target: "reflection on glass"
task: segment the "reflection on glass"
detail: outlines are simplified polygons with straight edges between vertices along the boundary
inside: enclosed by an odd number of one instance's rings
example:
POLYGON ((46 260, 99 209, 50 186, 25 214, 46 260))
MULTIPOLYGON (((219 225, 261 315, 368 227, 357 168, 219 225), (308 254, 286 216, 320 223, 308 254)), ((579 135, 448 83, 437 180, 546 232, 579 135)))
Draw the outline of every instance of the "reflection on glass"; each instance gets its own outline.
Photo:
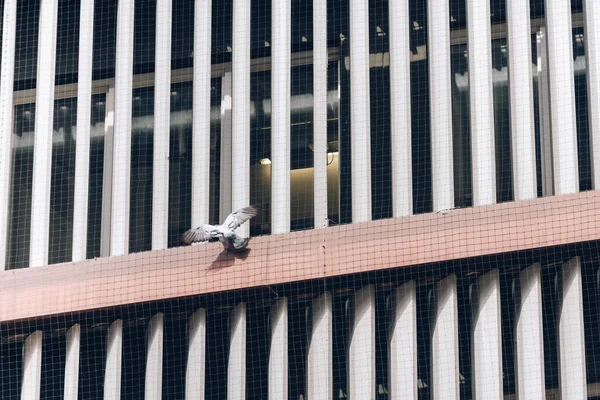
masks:
POLYGON ((271 12, 271 0, 251 0, 251 58, 267 57, 271 55, 271 12))
POLYGON ((292 24, 291 29, 291 51, 295 52, 311 50, 313 45, 312 27, 313 17, 313 5, 312 1, 302 0, 292 0, 291 17, 292 24))
POLYGON ((371 162, 372 216, 373 220, 392 217, 392 201, 391 162, 390 109, 390 72, 388 67, 370 68, 370 89, 371 93, 370 100, 371 132, 370 138, 371 150, 371 162))
POLYGON ((413 214, 432 212, 432 207, 431 142, 430 133, 429 88, 429 71, 428 59, 411 63, 411 125, 412 133, 411 137, 412 157, 412 164, 413 214))
POLYGON ((77 104, 77 98, 55 100, 54 105, 54 115, 52 149, 52 157, 50 203, 50 216, 49 225, 50 229, 48 263, 51 264, 71 261, 72 252, 75 166, 76 144, 77 104))
POLYGON ((454 30, 455 29, 465 29, 467 24, 466 6, 466 2, 471 0, 450 0, 450 28, 454 30))
MULTIPOLYGON (((168 246, 173 247, 179 245, 179 236, 191 226, 192 168, 192 119, 193 87, 192 82, 171 85, 170 131, 169 166, 169 205, 168 246)), ((211 110, 210 171, 210 184, 209 219, 206 223, 215 224, 219 222, 220 146, 220 112, 221 82, 220 78, 212 79, 211 102, 211 110)))
POLYGON ((134 30, 134 52, 133 56, 134 68, 134 74, 148 73, 154 71, 155 53, 156 21, 156 1, 139 1, 135 3, 134 30))
POLYGON ((329 62, 328 67, 327 98, 327 127, 328 155, 327 164, 328 218, 330 224, 340 224, 340 163, 339 140, 339 123, 340 107, 339 84, 339 67, 338 62, 329 62))
POLYGON ((410 62, 411 108, 411 126, 412 168, 413 214, 431 212, 432 208, 431 154, 429 95, 429 67, 426 48, 427 42, 427 33, 425 28, 427 24, 427 0, 410 0, 409 9, 411 25, 410 30, 410 49, 412 57, 416 57, 418 61, 410 62))
POLYGON ((58 11, 57 24, 56 53, 56 59, 55 80, 56 84, 66 84, 76 82, 78 77, 79 43, 79 26, 80 4, 80 0, 59 0, 58 9, 67 11, 58 11))
POLYGON ((590 142, 588 115, 588 101, 586 61, 585 54, 585 38, 583 28, 577 28, 572 31, 573 39, 574 75, 576 114, 576 118, 578 149, 579 183, 580 191, 592 190, 592 185, 591 151, 590 142))
POLYGON ((104 169, 105 138, 104 125, 105 120, 106 98, 106 94, 100 94, 92 97, 91 125, 90 138, 89 182, 88 191, 88 208, 87 253, 86 258, 90 259, 100 256, 102 216, 102 201, 104 169))
POLYGON ((513 198, 513 186, 511 152, 510 111, 510 103, 508 79, 508 51, 506 39, 492 40, 492 68, 494 112, 495 153, 496 173, 496 192, 497 202, 511 201, 513 198))
MULTIPOLYGON (((193 63, 194 27, 194 6, 195 2, 186 0, 174 0, 172 3, 172 34, 171 57, 171 68, 176 69, 192 67, 193 63)), ((213 3, 213 8, 216 6, 213 3)))
POLYGON ((313 126, 313 70, 312 65, 291 68, 291 125, 290 129, 291 141, 291 158, 290 162, 291 182, 291 231, 314 228, 314 177, 313 126))
POLYGON ((115 71, 116 43, 116 22, 118 5, 116 0, 104 0, 94 2, 94 13, 93 64, 93 80, 102 79, 114 77, 115 71))
MULTIPOLYGON (((314 225, 314 167, 313 132, 313 70, 312 65, 293 67, 291 71, 290 162, 290 230, 311 229, 314 225)), ((270 230, 271 172, 271 128, 270 71, 252 74, 251 109, 250 203, 258 206, 261 211, 259 215, 251 220, 251 235, 269 234, 270 230)), ((339 165, 338 134, 339 102, 337 80, 337 63, 330 63, 328 73, 327 115, 328 121, 327 185, 328 217, 331 224, 339 224, 339 165)))
MULTIPOLYGON (((147 87, 133 90, 131 153, 130 198, 130 218, 129 253, 150 250, 152 242, 152 194, 154 113, 154 87, 147 87)), ((120 173, 116 169, 114 173, 120 173)))
POLYGON ((538 70, 537 34, 531 35, 532 63, 532 73, 533 95, 534 121, 535 120, 534 128, 535 140, 536 167, 537 196, 542 198, 543 194, 542 156, 541 130, 540 121, 539 83, 538 70))
POLYGON ((506 4, 505 0, 490 0, 490 6, 491 20, 492 24, 502 23, 506 23, 506 4))
POLYGON ((250 233, 252 236, 269 234, 271 230, 270 222, 271 214, 271 130, 270 114, 271 71, 251 73, 250 147, 250 203, 257 206, 260 211, 259 215, 251 220, 250 233))
POLYGON ((452 108, 454 175, 454 195, 455 207, 468 207, 472 205, 472 185, 471 162, 470 129, 470 106, 467 45, 454 45, 451 51, 451 66, 452 108))
POLYGON ((6 269, 26 268, 29 264, 29 253, 32 199, 34 137, 35 113, 35 104, 24 104, 15 106, 14 119, 14 126, 12 144, 12 163, 10 195, 8 238, 6 269))
POLYGON ((212 3, 212 16, 211 20, 213 21, 211 28, 212 29, 211 36, 211 60, 213 64, 225 62, 231 62, 232 50, 232 26, 233 4, 233 0, 223 0, 212 3))
POLYGON ((36 84, 37 56, 38 45, 39 5, 39 0, 25 0, 17 2, 16 40, 15 48, 20 50, 15 52, 14 90, 22 90, 34 88, 36 84))

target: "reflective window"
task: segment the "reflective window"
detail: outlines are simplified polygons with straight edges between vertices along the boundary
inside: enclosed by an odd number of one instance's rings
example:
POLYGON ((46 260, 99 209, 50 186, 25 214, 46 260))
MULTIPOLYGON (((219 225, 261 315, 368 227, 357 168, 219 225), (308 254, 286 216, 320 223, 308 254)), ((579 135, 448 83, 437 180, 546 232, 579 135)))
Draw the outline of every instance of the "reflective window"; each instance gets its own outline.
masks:
POLYGON ((312 147, 313 143, 313 70, 312 65, 291 68, 291 124, 290 128, 291 142, 291 158, 290 163, 291 183, 291 230, 309 229, 314 227, 314 153, 312 147))
POLYGON ((544 5, 545 0, 530 0, 530 17, 533 18, 543 18, 545 14, 545 3, 544 5))
POLYGON ((59 0, 58 8, 57 27, 56 56, 55 81, 56 85, 72 83, 77 81, 78 73, 79 47, 79 30, 80 0, 59 0))
POLYGON ((467 25, 466 2, 471 0, 450 0, 450 28, 454 30, 455 29, 465 29, 467 25))
POLYGON ((259 215, 251 220, 250 235, 260 235, 269 234, 271 230, 270 224, 271 218, 271 111, 270 103, 271 87, 271 71, 251 73, 250 148, 250 203, 258 206, 260 211, 259 215))
POLYGON ((372 219, 390 218, 392 215, 391 147, 390 102, 390 74, 388 56, 389 49, 388 30, 389 21, 387 0, 378 0, 369 2, 369 26, 370 46, 369 51, 372 59, 370 71, 370 117, 371 173, 372 205, 372 219))
POLYGON ((212 30, 211 34, 212 46, 212 63, 230 62, 232 54, 232 24, 233 2, 232 0, 224 0, 220 1, 212 2, 212 30))
POLYGON ((32 196, 35 120, 35 104, 15 105, 14 112, 14 126, 12 142, 12 156, 9 217, 7 257, 6 262, 7 269, 25 268, 29 266, 29 254, 31 219, 32 196))
POLYGON ((70 261, 72 257, 75 169, 76 144, 77 98, 55 100, 54 107, 51 178, 50 201, 50 216, 49 225, 50 229, 48 263, 52 264, 70 261))
MULTIPOLYGON (((178 84, 173 84, 171 88, 170 127, 169 172, 169 211, 168 246, 171 247, 180 245, 179 238, 182 233, 191 227, 192 172, 192 118, 193 86, 192 81, 178 84)), ((221 78, 216 78, 211 81, 211 120, 210 127, 211 131, 210 148, 209 219, 208 223, 214 224, 219 223, 219 214, 220 170, 220 127, 221 78)))
POLYGON ((251 0, 251 58, 269 57, 271 53, 270 49, 271 43, 271 0, 251 0))
POLYGON ((534 115, 535 121, 534 127, 535 131, 536 174, 537 190, 537 196, 541 198, 544 194, 544 177, 542 165, 543 151, 542 135, 540 121, 540 100, 539 98, 540 82, 538 71, 538 67, 537 34, 531 35, 532 63, 532 74, 533 96, 534 115))
POLYGON ((17 50, 15 53, 15 74, 14 79, 15 83, 14 90, 21 90, 34 88, 36 83, 37 58, 38 42, 38 32, 39 0, 25 0, 17 2, 16 42, 15 46, 17 50))
POLYGON ((86 258, 90 259, 101 256, 101 240, 102 216, 103 185, 104 181, 105 132, 105 126, 106 98, 106 94, 100 94, 92 97, 91 129, 90 136, 89 182, 88 193, 88 209, 87 254, 86 258))
POLYGON ((146 87, 133 90, 131 153, 130 188, 130 217, 129 252, 132 253, 151 249, 152 241, 152 231, 153 151, 154 117, 154 87, 146 87))
POLYGON ((154 71, 155 56, 156 12, 156 0, 137 0, 135 3, 134 28, 134 50, 133 61, 134 65, 133 70, 134 74, 148 73, 154 71))
POLYGON ((391 144, 390 127, 390 72, 388 66, 370 68, 370 75, 371 94, 370 103, 371 129, 371 161, 372 219, 392 218, 391 144))
POLYGON ((429 100, 429 67, 427 55, 427 0, 411 0, 409 4, 410 28, 410 53, 413 60, 410 67, 411 103, 411 118, 412 174, 413 206, 413 213, 418 214, 432 211, 431 150, 429 100))
POLYGON ((470 103, 469 86, 467 45, 452 45, 451 60, 452 115, 453 137, 454 187, 454 197, 455 207, 468 207, 472 205, 472 182, 471 165, 470 120, 470 103))
POLYGON ((369 3, 369 52, 372 54, 389 51, 389 38, 388 34, 389 30, 389 11, 388 0, 371 0, 369 3))
POLYGON ((576 119, 578 146, 579 180, 580 191, 592 190, 592 177, 591 152, 588 113, 588 100, 587 77, 585 50, 585 38, 583 28, 575 28, 573 32, 574 81, 576 110, 576 119))
POLYGON ((292 52, 312 50, 313 40, 313 2, 310 0, 292 0, 291 17, 292 24, 291 31, 291 48, 292 52))
POLYGON ((505 0, 490 0, 490 4, 491 22, 492 24, 501 23, 506 23, 506 4, 505 0))
MULTIPOLYGON (((184 0, 176 0, 172 2, 172 32, 171 55, 171 68, 175 69, 192 67, 193 63, 194 37, 194 1, 184 0)), ((213 2, 212 7, 217 7, 213 2)), ((217 22, 213 19, 213 25, 217 22)))
POLYGON ((508 68, 508 51, 506 39, 492 40, 492 69, 493 91, 494 117, 495 151, 496 177, 496 198, 497 202, 513 201, 513 188, 511 146, 510 115, 510 102, 508 68))
POLYGON ((118 8, 117 0, 94 1, 94 17, 93 52, 93 79, 101 79, 114 77, 115 71, 117 10, 118 8))

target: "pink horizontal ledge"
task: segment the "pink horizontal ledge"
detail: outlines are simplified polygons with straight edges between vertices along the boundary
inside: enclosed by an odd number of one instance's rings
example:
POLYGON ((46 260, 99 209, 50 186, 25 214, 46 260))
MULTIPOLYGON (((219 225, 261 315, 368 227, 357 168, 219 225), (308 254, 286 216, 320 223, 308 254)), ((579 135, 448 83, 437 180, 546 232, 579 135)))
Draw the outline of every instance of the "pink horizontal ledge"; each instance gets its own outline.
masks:
POLYGON ((0 321, 18 320, 144 302, 267 285, 407 266, 580 242, 600 239, 600 193, 596 191, 434 213, 276 235, 258 237, 251 240, 249 253, 242 258, 224 255, 220 244, 197 245, 27 269, 0 272, 0 321))

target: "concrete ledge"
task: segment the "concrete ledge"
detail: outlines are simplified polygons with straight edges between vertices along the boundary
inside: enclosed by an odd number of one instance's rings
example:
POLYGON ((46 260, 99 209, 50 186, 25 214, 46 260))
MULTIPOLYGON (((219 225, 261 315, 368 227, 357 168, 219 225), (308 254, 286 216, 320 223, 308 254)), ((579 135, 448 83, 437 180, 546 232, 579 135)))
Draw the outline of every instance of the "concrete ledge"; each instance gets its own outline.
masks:
POLYGON ((220 243, 199 245, 27 269, 0 272, 0 322, 9 321, 216 292, 406 266, 574 243, 600 239, 600 191, 581 193, 427 214, 254 238, 250 243, 248 254, 237 257, 224 255, 220 243))

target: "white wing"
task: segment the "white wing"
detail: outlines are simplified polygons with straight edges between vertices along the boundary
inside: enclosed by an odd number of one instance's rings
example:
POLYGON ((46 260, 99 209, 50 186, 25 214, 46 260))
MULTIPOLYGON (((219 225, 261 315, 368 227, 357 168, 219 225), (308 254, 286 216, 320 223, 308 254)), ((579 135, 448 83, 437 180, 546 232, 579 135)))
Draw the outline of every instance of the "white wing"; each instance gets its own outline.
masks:
POLYGON ((234 230, 250 219, 258 214, 258 210, 253 206, 249 206, 240 209, 232 213, 228 216, 223 224, 223 226, 231 230, 234 230))
POLYGON ((221 235, 220 231, 216 227, 209 225, 204 225, 199 227, 193 228, 187 231, 181 235, 181 239, 184 244, 188 245, 195 242, 202 242, 217 238, 221 235))

